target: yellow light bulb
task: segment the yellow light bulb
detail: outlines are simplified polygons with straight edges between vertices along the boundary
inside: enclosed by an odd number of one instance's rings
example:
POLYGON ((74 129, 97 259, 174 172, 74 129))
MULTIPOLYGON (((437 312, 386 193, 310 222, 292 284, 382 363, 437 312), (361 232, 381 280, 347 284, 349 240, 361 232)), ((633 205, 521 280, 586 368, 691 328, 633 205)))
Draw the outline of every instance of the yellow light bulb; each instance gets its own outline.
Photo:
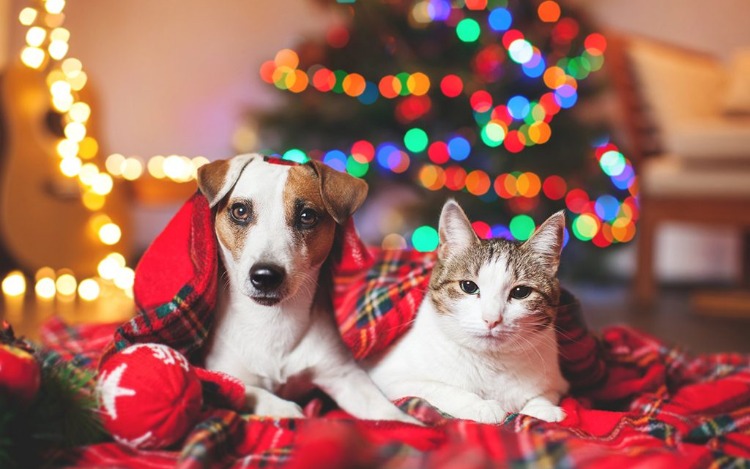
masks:
POLYGON ((65 126, 64 131, 65 136, 69 139, 75 142, 79 142, 85 138, 87 130, 85 125, 80 122, 70 122, 65 126))
POLYGON ((73 156, 74 157, 67 157, 63 158, 60 162, 60 169, 63 174, 68 177, 75 177, 79 175, 81 170, 82 165, 82 161, 77 157, 73 156))
POLYGON ((149 159, 147 165, 149 174, 153 177, 157 179, 162 179, 167 176, 164 171, 164 163, 165 159, 162 155, 158 155, 149 159))
POLYGON ((21 24, 25 26, 29 26, 34 23, 37 17, 38 12, 35 8, 27 7, 22 9, 19 15, 19 20, 21 24))
POLYGON ((125 157, 121 154, 116 153, 109 155, 105 161, 105 167, 108 173, 114 176, 121 176, 123 172, 123 165, 125 161, 125 157))
POLYGON ((56 293, 56 288, 54 279, 50 277, 45 277, 38 280, 35 285, 35 289, 36 295, 44 299, 50 299, 54 297, 56 293))
POLYGON ((16 270, 11 272, 3 279, 1 288, 3 293, 6 295, 15 297, 24 295, 26 291, 26 282, 25 278, 21 272, 16 270))
POLYGON ((124 267, 119 269, 115 276, 114 281, 115 285, 119 288, 125 290, 133 287, 134 281, 134 271, 128 267, 124 267))
POLYGON ((48 52, 51 57, 56 60, 61 60, 67 54, 69 47, 68 43, 60 40, 54 40, 50 42, 48 48, 48 52))
POLYGON ((61 139, 58 143, 56 148, 58 155, 62 158, 71 158, 77 156, 79 148, 79 144, 69 139, 61 139))
POLYGON ((65 95, 63 94, 60 94, 53 96, 52 101, 53 107, 57 110, 62 113, 68 112, 74 102, 74 97, 70 94, 65 95))
POLYGON ((99 173, 94 181, 92 185, 92 191, 98 194, 103 196, 108 194, 112 191, 113 187, 113 179, 109 174, 105 173, 99 173))
POLYGON ((110 222, 104 225, 100 228, 98 232, 99 238, 104 244, 109 245, 113 245, 117 243, 121 238, 121 230, 118 225, 110 222))
POLYGON ((171 179, 176 180, 180 180, 185 172, 185 162, 180 156, 176 155, 171 155, 166 157, 164 163, 163 168, 165 175, 171 179))
POLYGON ((89 119, 91 112, 91 108, 87 103, 81 102, 75 102, 71 107, 68 113, 71 119, 75 122, 83 123, 89 119))
POLYGON ((67 58, 61 63, 61 68, 64 74, 68 78, 74 78, 80 73, 82 69, 82 65, 81 61, 75 58, 67 58))
POLYGON ((50 39, 53 41, 67 42, 70 37, 70 31, 65 28, 57 27, 51 31, 50 35, 50 39))
POLYGON ((73 90, 78 91, 82 90, 87 82, 87 75, 85 71, 81 71, 73 77, 68 77, 69 82, 73 90))
POLYGON ((44 6, 46 11, 51 14, 56 14, 61 13, 65 6, 65 0, 46 0, 44 6))
POLYGON ((143 170, 143 166, 141 162, 136 158, 131 157, 126 159, 122 167, 122 177, 127 180, 135 180, 139 178, 142 174, 143 170))
POLYGON ((21 59, 23 63, 27 66, 31 68, 38 69, 43 63, 46 56, 45 52, 43 50, 36 47, 25 47, 22 51, 21 55, 21 59))
POLYGON ((77 287, 77 282, 75 278, 71 273, 65 273, 60 275, 55 282, 57 292, 64 296, 71 296, 75 294, 77 287))
POLYGON ((43 267, 39 269, 38 269, 36 273, 35 274, 35 280, 39 280, 43 278, 54 278, 56 274, 55 273, 54 269, 50 267, 43 267))
POLYGON ((92 212, 102 209, 106 201, 105 197, 96 193, 92 191, 86 191, 82 196, 82 202, 85 207, 92 212))
POLYGON ((99 145, 96 139, 90 136, 86 136, 79 144, 79 156, 84 159, 89 159, 94 158, 97 154, 99 149, 99 145))
POLYGON ((82 166, 79 175, 79 179, 84 185, 91 186, 94 182, 99 173, 99 171, 96 165, 92 163, 87 163, 82 166))
POLYGON ((28 45, 34 47, 40 47, 46 38, 46 31, 44 28, 37 26, 32 26, 27 32, 26 37, 26 41, 28 45))
POLYGON ((100 287, 98 283, 95 279, 89 278, 81 281, 78 287, 78 294, 80 298, 86 301, 91 301, 96 300, 99 296, 101 291, 100 287))
POLYGON ((50 92, 53 96, 60 95, 70 95, 72 90, 71 85, 67 82, 63 80, 57 80, 50 85, 50 92))

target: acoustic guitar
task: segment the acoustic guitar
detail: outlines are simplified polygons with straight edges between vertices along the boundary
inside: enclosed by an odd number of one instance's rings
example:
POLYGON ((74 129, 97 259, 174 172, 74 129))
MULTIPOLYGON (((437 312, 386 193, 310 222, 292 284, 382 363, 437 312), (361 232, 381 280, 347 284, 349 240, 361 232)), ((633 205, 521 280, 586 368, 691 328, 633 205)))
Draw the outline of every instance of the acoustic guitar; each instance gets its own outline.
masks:
MULTIPOLYGON (((19 62, 8 66, 0 84, 0 104, 3 109, 4 140, 0 154, 0 243, 15 264, 31 274, 45 265, 54 268, 69 268, 79 277, 96 275, 97 264, 108 252, 117 251, 127 256, 129 225, 126 209, 127 188, 116 180, 112 192, 106 196, 106 203, 102 210, 122 229, 122 239, 114 246, 103 245, 90 222, 94 214, 83 205, 78 180, 65 177, 60 171, 56 147, 62 136, 62 116, 53 110, 44 71, 30 69, 19 62)), ((94 122, 88 121, 87 130, 89 135, 95 135, 94 122)), ((84 96, 86 102, 91 104, 90 96, 84 96)))

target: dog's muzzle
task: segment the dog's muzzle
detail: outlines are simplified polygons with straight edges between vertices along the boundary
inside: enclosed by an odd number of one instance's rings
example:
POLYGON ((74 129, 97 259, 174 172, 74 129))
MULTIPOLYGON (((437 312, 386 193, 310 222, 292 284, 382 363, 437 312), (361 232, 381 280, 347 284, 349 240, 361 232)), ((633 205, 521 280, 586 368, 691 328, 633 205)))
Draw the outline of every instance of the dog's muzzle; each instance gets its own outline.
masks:
POLYGON ((259 294, 251 296, 252 299, 261 304, 269 306, 278 303, 281 299, 279 288, 283 283, 286 277, 286 273, 284 268, 275 264, 263 263, 257 263, 251 268, 249 278, 251 284, 259 294))

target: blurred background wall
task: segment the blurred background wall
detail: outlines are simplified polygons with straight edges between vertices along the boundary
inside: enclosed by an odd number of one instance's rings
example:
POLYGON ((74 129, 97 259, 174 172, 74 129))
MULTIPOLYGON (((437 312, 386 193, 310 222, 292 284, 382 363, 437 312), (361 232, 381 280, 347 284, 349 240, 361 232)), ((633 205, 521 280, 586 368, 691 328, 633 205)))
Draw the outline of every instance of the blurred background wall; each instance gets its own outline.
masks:
MULTIPOLYGON (((252 2, 233 0, 188 3, 175 0, 111 2, 76 0, 66 5, 66 27, 71 31, 70 54, 81 59, 98 98, 93 118, 100 123, 100 140, 105 151, 147 157, 157 154, 203 155, 210 159, 231 156, 233 136, 248 109, 262 109, 275 105, 271 88, 260 80, 258 67, 283 47, 292 47, 303 38, 322 33, 333 18, 309 0, 279 0, 272 2, 252 2)), ((726 57, 736 47, 750 44, 750 30, 747 26, 748 8, 747 0, 725 0, 713 3, 695 0, 577 0, 600 28, 634 32, 726 57)), ((663 230, 658 249, 658 273, 665 279, 731 278, 737 271, 738 236, 732 230, 707 228, 693 229, 677 224, 663 230)), ((0 61, 18 53, 25 38, 15 15, 28 3, 21 0, 0 1, 0 61)), ((135 243, 145 247, 166 222, 177 206, 135 207, 135 243)), ((633 246, 620 250, 612 259, 612 269, 626 275, 632 270, 633 246)))

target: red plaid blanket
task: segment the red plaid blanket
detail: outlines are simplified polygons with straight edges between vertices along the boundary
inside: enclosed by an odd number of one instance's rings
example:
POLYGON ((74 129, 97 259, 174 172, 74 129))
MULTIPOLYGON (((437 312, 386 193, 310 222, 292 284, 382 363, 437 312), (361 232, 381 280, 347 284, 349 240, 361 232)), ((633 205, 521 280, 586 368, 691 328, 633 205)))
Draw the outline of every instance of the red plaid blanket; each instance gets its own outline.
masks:
MULTIPOLYGON (((589 332, 581 318, 579 304, 566 292, 556 322, 562 370, 572 385, 571 395, 561 402, 568 416, 560 423, 548 423, 514 413, 501 425, 487 425, 449 419, 420 399, 403 399, 401 408, 430 425, 424 427, 388 422, 355 421, 336 409, 323 414, 321 399, 312 399, 305 408, 308 419, 278 420, 242 414, 215 406, 205 410, 202 420, 173 451, 139 451, 110 443, 81 448, 68 454, 66 462, 77 467, 331 467, 484 467, 500 465, 518 467, 613 467, 635 465, 646 467, 747 467, 750 463, 750 357, 727 354, 695 357, 627 327, 608 328, 597 338, 589 332)), ((136 270, 136 317, 124 325, 69 327, 56 320, 48 324, 43 335, 46 345, 83 366, 93 366, 101 354, 101 345, 115 334, 103 354, 103 359, 135 342, 161 342, 178 350, 198 364, 200 348, 211 326, 217 275, 216 244, 205 199, 197 194, 185 205, 147 251, 136 270)), ((363 246, 351 224, 344 229, 332 268, 336 314, 343 338, 358 359, 386 347, 407 328, 424 294, 433 258, 413 252, 368 250, 363 246)))
MULTIPOLYGON (((174 451, 135 451, 114 443, 98 444, 69 453, 65 462, 76 467, 142 467, 147 468, 196 467, 289 467, 293 468, 404 467, 478 468, 495 466, 522 467, 747 467, 750 462, 750 357, 732 354, 694 356, 627 327, 607 327, 597 341, 596 355, 608 369, 608 379, 562 400, 568 417, 561 423, 547 423, 522 415, 512 415, 499 427, 445 418, 424 402, 414 398, 400 402, 401 408, 432 425, 422 428, 400 423, 355 421, 338 410, 303 420, 274 420, 217 409, 174 451)), ((71 328, 58 321, 48 323, 43 336, 58 352, 76 353, 78 363, 84 363, 96 353, 87 346, 111 336, 115 326, 71 328)), ((314 401, 306 409, 311 416, 317 414, 314 401)))

